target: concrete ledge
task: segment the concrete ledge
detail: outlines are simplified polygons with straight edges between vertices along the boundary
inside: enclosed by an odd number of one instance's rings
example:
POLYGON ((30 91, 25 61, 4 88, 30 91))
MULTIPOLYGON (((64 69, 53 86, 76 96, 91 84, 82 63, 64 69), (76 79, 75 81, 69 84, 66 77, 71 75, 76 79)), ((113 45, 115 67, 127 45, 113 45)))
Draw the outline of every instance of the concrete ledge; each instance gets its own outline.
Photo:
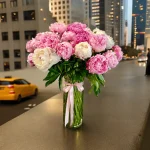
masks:
POLYGON ((141 140, 141 136, 143 132, 143 128, 145 124, 147 113, 149 105, 150 79, 143 76, 144 68, 136 68, 135 62, 122 62, 119 67, 113 70, 105 76, 107 82, 106 87, 102 89, 102 93, 99 97, 95 97, 92 93, 90 96, 87 92, 89 88, 89 84, 85 83, 84 115, 84 123, 82 127, 78 130, 73 130, 65 129, 62 124, 62 94, 59 94, 20 116, 12 120, 5 124, 0 127, 0 149, 5 150, 138 150, 141 140), (131 67, 126 67, 130 65, 131 67))

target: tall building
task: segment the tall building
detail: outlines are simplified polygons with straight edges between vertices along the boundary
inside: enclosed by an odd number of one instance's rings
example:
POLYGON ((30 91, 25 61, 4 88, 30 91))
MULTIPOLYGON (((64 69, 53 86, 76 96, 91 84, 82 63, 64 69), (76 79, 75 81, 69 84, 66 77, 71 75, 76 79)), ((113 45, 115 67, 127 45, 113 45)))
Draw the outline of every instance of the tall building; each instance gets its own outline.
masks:
POLYGON ((11 70, 24 68, 27 66, 26 59, 27 55, 26 50, 26 42, 36 35, 37 32, 42 32, 47 30, 51 20, 50 14, 48 6, 48 0, 8 0, 2 0, 4 1, 0 1, 0 54, 0 71, 7 71, 11 70))
POLYGON ((120 45, 124 45, 124 36, 125 18, 125 12, 124 10, 125 0, 90 0, 90 11, 91 24, 92 24, 96 27, 102 29, 100 30, 105 30, 107 34, 111 36, 115 41, 115 43, 120 45), (93 23, 94 20, 94 25, 93 23))
POLYGON ((147 0, 147 4, 146 7, 147 5, 146 10, 146 22, 145 35, 145 50, 147 51, 148 48, 150 48, 150 0, 147 0))
POLYGON ((83 3, 84 7, 83 5, 84 17, 84 21, 82 21, 86 24, 88 25, 86 26, 90 26, 90 22, 89 9, 89 0, 83 0, 83 3))
POLYGON ((84 22, 85 20, 84 21, 85 16, 84 11, 85 10, 84 5, 84 1, 82 0, 49 0, 49 8, 54 18, 55 16, 58 22, 62 22, 66 24, 67 24, 78 21, 79 22, 84 22))
POLYGON ((112 36, 116 44, 123 45, 124 45, 124 27, 125 25, 124 14, 125 16, 124 11, 124 0, 107 0, 103 1, 105 2, 105 30, 108 35, 112 36))
POLYGON ((132 47, 136 48, 138 44, 139 45, 143 45, 144 43, 145 28, 146 22, 146 0, 133 0, 133 6, 132 21, 132 47))
POLYGON ((89 0, 89 7, 90 11, 89 9, 90 24, 95 27, 100 28, 100 0, 89 0))
POLYGON ((125 0, 124 7, 125 17, 125 21, 124 36, 124 45, 127 46, 131 46, 131 36, 132 32, 131 34, 132 30, 132 8, 133 2, 130 0, 125 0))

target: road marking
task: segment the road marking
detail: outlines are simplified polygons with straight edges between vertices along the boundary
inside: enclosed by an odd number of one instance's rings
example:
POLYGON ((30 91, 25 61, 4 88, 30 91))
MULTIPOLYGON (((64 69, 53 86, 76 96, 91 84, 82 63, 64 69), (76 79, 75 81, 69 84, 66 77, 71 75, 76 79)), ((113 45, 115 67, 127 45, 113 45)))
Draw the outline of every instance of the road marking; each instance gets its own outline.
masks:
POLYGON ((31 108, 28 107, 24 108, 24 110, 31 110, 29 109, 31 108))
POLYGON ((35 104, 27 104, 29 105, 25 108, 23 109, 25 110, 29 110, 37 105, 35 104))
POLYGON ((31 105, 33 104, 28 104, 29 107, 33 106, 31 105))

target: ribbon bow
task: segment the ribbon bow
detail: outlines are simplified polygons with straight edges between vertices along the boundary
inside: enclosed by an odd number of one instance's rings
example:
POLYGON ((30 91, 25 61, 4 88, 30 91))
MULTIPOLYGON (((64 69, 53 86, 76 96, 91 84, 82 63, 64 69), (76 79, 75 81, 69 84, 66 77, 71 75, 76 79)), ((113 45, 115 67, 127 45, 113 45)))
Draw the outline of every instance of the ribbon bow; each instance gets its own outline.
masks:
POLYGON ((66 94, 68 92, 67 102, 66 106, 65 117, 65 126, 68 124, 69 120, 69 111, 70 113, 70 125, 74 124, 73 123, 74 117, 74 86, 76 86, 79 91, 82 92, 84 90, 83 83, 83 82, 79 83, 73 83, 75 84, 65 83, 66 86, 63 88, 63 90, 66 94))

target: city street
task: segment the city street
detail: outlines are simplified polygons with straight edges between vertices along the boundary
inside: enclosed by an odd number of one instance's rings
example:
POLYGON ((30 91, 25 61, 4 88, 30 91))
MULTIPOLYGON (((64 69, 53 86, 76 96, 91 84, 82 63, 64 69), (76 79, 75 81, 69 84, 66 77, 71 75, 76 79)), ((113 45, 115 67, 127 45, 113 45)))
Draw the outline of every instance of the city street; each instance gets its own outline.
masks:
MULTIPOLYGON (((46 73, 40 71, 35 68, 27 68, 27 69, 9 72, 4 72, 0 73, 0 77, 3 77, 7 75, 24 78, 29 81, 35 84, 39 87, 39 94, 37 97, 33 97, 23 100, 20 104, 16 104, 12 102, 4 102, 0 104, 0 125, 1 125, 23 113, 31 109, 37 105, 48 99, 53 96, 60 92, 58 88, 58 83, 57 81, 48 87, 45 87, 43 80, 44 76, 45 78, 46 73)), ((123 63, 119 65, 119 69, 123 64, 122 72, 123 74, 123 72, 127 74, 132 74, 131 77, 141 76, 144 78, 145 67, 145 63, 137 63, 137 61, 128 61, 124 62, 121 62, 123 63), (133 71, 132 69, 133 67, 133 71), (133 75, 134 73, 134 76, 133 75)))
MULTIPOLYGON (((102 93, 97 97, 93 94, 87 94, 90 87, 88 82, 85 81, 84 122, 83 127, 77 132, 73 132, 69 130, 65 130, 62 127, 62 97, 61 93, 37 106, 34 106, 36 99, 26 101, 16 105, 15 104, 11 106, 3 103, 0 108, 6 107, 9 109, 7 116, 2 112, 0 114, 4 114, 2 117, 7 118, 11 116, 15 112, 20 109, 20 113, 27 112, 10 121, 0 127, 2 132, 2 149, 6 150, 11 149, 13 150, 20 149, 24 150, 29 149, 35 150, 39 149, 43 150, 56 149, 66 150, 67 149, 73 149, 86 150, 93 149, 97 150, 101 149, 118 150, 132 150, 134 149, 139 150, 138 148, 144 144, 144 149, 140 150, 149 150, 149 135, 142 134, 149 131, 149 121, 147 122, 149 114, 149 105, 150 77, 144 76, 145 72, 145 64, 139 63, 135 60, 121 62, 118 67, 110 71, 104 75, 106 81, 105 88, 102 88, 102 93), (34 109, 28 111, 29 107, 34 109), (68 139, 71 142, 68 144, 68 139), (144 141, 140 140, 144 139, 144 141)), ((41 99, 43 100, 48 97, 47 93, 47 89, 42 89, 38 101, 41 99), (43 94, 46 97, 43 99, 43 94)), ((43 73, 37 73, 36 69, 31 73, 36 72, 37 81, 38 87, 43 73)), ((56 89, 57 81, 52 87, 48 87, 48 91, 55 90, 59 93, 58 89, 56 89)), ((30 70, 25 78, 30 77, 30 70)), ((43 83, 41 83, 41 87, 43 88, 43 83)))
POLYGON ((12 119, 25 112, 31 109, 37 105, 48 99, 53 96, 60 92, 58 88, 58 84, 57 81, 48 87, 45 87, 43 80, 43 79, 45 76, 47 74, 40 71, 35 68, 27 68, 27 69, 9 72, 2 72, 0 73, 0 77, 4 77, 5 76, 10 75, 14 77, 18 77, 23 78, 27 80, 32 83, 36 84, 39 88, 39 95, 36 97, 34 97, 28 98, 24 100, 19 104, 17 104, 13 102, 4 102, 0 103, 0 125, 1 125, 12 119))

